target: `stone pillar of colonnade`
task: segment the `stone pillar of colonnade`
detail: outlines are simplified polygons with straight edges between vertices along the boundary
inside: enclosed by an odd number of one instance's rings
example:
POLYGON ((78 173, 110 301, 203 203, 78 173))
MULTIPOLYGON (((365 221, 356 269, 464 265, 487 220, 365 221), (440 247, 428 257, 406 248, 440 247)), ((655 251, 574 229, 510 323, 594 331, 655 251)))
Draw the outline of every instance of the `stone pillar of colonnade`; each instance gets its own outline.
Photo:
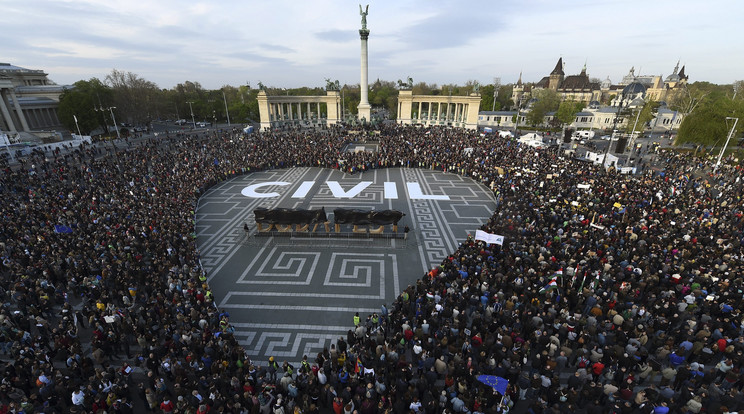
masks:
MULTIPOLYGON (((340 97, 340 93, 337 91, 327 91, 327 95, 322 102, 326 103, 327 111, 326 125, 334 125, 340 121, 341 106, 340 97)), ((319 103, 318 112, 318 117, 320 120, 320 105, 319 103)))
POLYGON ((257 96, 257 101, 259 109, 260 125, 260 130, 266 130, 271 128, 271 124, 273 119, 275 119, 275 115, 272 119, 272 109, 275 109, 273 104, 268 103, 268 96, 264 90, 260 90, 257 96))
POLYGON ((10 132, 17 132, 15 124, 12 118, 9 110, 7 101, 5 96, 7 92, 3 89, 4 90, 0 90, 0 111, 2 111, 3 116, 6 121, 7 126, 10 132))
POLYGON ((29 125, 21 108, 20 104, 14 91, 10 89, 10 96, 13 102, 16 112, 17 117, 20 121, 23 131, 30 131, 29 125))

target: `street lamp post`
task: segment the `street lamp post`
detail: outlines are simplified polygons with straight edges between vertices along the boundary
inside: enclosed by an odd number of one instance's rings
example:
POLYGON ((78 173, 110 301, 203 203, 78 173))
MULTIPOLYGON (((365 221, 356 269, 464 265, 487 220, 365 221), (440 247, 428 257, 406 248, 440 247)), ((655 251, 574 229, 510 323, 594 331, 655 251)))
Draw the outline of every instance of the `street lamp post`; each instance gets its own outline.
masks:
MULTIPOLYGON (((107 123, 105 119, 105 115, 104 114, 103 118, 105 129, 105 134, 108 135, 109 131, 107 123)), ((94 111, 99 112, 102 110, 102 106, 101 109, 100 109, 94 105, 94 111)))
POLYGON ((730 117, 726 117, 726 120, 730 120, 732 119, 735 121, 729 133, 726 141, 724 146, 719 154, 713 171, 716 172, 720 163, 722 157, 734 132, 739 118, 730 117))
POLYGON ((223 92, 223 99, 226 111, 226 114, 228 126, 229 127, 231 126, 230 121, 229 112, 224 91, 223 92))
POLYGON ((517 129, 519 124, 520 112, 524 96, 525 95, 521 95, 518 102, 516 118, 515 127, 514 126, 515 138, 518 133, 517 129))
POLYGON ((194 129, 196 128, 194 115, 192 106, 193 102, 194 101, 188 101, 187 103, 189 104, 191 116, 192 118, 192 124, 194 129))
POLYGON ((613 131, 607 146, 602 162, 602 166, 605 167, 606 160, 612 146, 612 142, 615 137, 617 125, 620 113, 622 111, 625 101, 626 95, 624 90, 621 96, 621 101, 615 116, 613 124, 613 131))
POLYGON ((121 138, 117 123, 113 112, 113 109, 116 109, 116 107, 110 107, 108 108, 111 114, 112 118, 115 128, 117 135, 117 139, 119 139, 121 138))
MULTIPOLYGON (((117 107, 112 107, 104 108, 102 105, 99 109, 94 106, 94 110, 97 111, 103 112, 107 110, 110 111, 110 112, 114 125, 117 135, 117 139, 121 138, 117 123, 116 122, 115 117, 113 111, 117 107)), ((108 134, 108 128, 106 124, 107 131, 106 131, 108 134)), ((104 116, 104 124, 105 122, 105 114, 104 116)))
POLYGON ((631 135, 629 147, 630 147, 630 153, 627 160, 631 161, 633 156, 635 142, 636 140, 635 130, 637 126, 637 124, 639 120, 640 114, 643 109, 643 106, 642 108, 638 110, 637 116, 633 127, 631 131, 631 135))
POLYGON ((76 127, 78 134, 79 139, 82 139, 82 135, 81 135, 78 123, 78 119, 77 119, 76 115, 73 115, 76 126, 76 127))

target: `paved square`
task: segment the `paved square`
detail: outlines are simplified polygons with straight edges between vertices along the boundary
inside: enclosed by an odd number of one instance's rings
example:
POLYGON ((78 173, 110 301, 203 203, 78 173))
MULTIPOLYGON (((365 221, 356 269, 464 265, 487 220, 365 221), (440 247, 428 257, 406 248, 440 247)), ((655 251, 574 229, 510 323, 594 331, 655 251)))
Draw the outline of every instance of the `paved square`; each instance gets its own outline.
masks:
MULTIPOLYGON (((496 204, 491 191, 481 184, 459 175, 419 169, 382 169, 351 175, 336 170, 315 168, 293 168, 254 173, 234 178, 212 188, 200 199, 196 214, 197 241, 203 266, 207 273, 218 306, 228 311, 237 336, 251 357, 263 363, 271 355, 297 364, 305 353, 310 357, 352 328, 354 312, 359 312, 363 319, 370 313, 379 311, 382 304, 390 305, 402 289, 413 283, 457 248, 458 244, 490 218, 496 204), (314 209, 324 207, 331 223, 329 234, 321 224, 313 238, 257 236, 253 212, 256 207, 314 209), (406 226, 411 228, 408 239, 376 239, 347 237, 352 227, 344 226, 340 235, 333 232, 333 211, 336 207, 369 210, 399 210, 406 214, 398 225, 398 233, 406 226), (247 234, 242 227, 247 223, 250 230, 247 234)), ((387 225, 384 231, 391 234, 393 226, 387 225)))

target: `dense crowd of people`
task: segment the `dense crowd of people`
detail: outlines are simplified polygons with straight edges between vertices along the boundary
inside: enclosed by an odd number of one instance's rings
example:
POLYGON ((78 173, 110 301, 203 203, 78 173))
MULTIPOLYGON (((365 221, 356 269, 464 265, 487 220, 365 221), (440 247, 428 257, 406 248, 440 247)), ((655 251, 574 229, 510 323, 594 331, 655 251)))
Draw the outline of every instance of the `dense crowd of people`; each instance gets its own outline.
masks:
POLYGON ((744 366, 744 322, 740 311, 744 288, 741 274, 742 184, 739 165, 729 162, 713 173, 709 160, 670 152, 659 153, 659 167, 637 175, 622 175, 545 150, 532 150, 513 141, 457 129, 391 126, 380 129, 377 152, 344 153, 345 144, 366 135, 349 135, 342 129, 251 134, 229 131, 151 138, 134 145, 95 144, 64 152, 34 153, 15 168, 5 167, 0 175, 0 253, 2 257, 0 342, 3 377, 0 386, 0 413, 127 413, 137 411, 195 413, 478 413, 505 412, 515 404, 533 413, 732 413, 744 408, 741 371, 744 366), (426 168, 466 175, 492 188, 499 206, 482 230, 506 236, 502 247, 470 239, 377 314, 354 316, 348 335, 295 366, 267 355, 264 361, 249 360, 233 335, 228 313, 217 308, 200 261, 194 233, 194 212, 199 195, 208 188, 240 173, 297 166, 328 167, 351 173, 390 167, 426 168), (475 380, 482 373, 510 381, 504 396, 475 380))

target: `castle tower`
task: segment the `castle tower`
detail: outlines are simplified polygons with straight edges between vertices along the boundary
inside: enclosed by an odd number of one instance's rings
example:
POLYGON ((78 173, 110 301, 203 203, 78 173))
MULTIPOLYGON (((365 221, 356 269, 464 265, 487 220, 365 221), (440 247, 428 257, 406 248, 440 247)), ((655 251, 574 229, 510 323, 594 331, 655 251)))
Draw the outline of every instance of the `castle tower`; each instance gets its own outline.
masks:
POLYGON ((563 68, 562 56, 558 61, 554 69, 551 73, 549 77, 549 81, 548 88, 552 90, 557 91, 564 79, 565 74, 563 68))

